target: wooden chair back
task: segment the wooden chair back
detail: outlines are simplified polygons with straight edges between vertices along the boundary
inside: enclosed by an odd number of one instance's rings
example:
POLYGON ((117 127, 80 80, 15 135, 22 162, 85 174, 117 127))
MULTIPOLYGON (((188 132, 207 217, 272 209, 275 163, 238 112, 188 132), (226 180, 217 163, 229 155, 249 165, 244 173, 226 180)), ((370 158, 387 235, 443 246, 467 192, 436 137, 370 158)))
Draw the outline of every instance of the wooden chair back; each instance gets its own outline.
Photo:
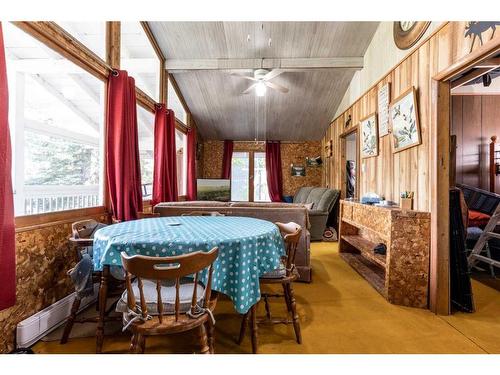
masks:
POLYGON ((291 275, 295 266, 295 258, 296 254, 302 231, 302 227, 298 224, 293 222, 285 223, 275 222, 278 227, 284 240, 286 249, 286 275, 289 276, 291 275))
POLYGON ((89 219, 76 222, 72 224, 72 236, 68 240, 70 249, 74 249, 77 255, 77 259, 81 259, 84 253, 91 255, 93 244, 93 238, 96 231, 101 228, 107 226, 106 224, 98 222, 93 219, 89 219))
POLYGON ((213 263, 218 255, 218 248, 215 247, 208 252, 199 251, 183 255, 167 257, 154 257, 138 255, 129 256, 124 252, 121 253, 122 264, 126 272, 127 303, 129 308, 135 312, 136 302, 136 298, 133 291, 131 280, 134 275, 137 279, 139 292, 141 313, 144 320, 148 314, 143 285, 143 279, 156 281, 157 299, 157 307, 159 320, 162 324, 164 314, 161 293, 162 281, 167 280, 175 280, 175 299, 174 312, 176 321, 178 321, 180 313, 180 283, 182 278, 194 274, 193 289, 190 312, 194 314, 196 309, 196 305, 198 300, 197 292, 197 288, 200 272, 208 268, 208 278, 205 287, 204 305, 202 307, 207 308, 211 294, 211 290, 213 267, 213 263))
POLYGON ((188 213, 184 213, 180 216, 225 216, 225 215, 219 212, 215 211, 193 211, 188 213))
POLYGON ((78 239, 92 239, 95 232, 99 229, 107 225, 106 224, 100 223, 93 219, 87 219, 89 220, 84 220, 76 222, 72 224, 72 232, 73 238, 78 239))

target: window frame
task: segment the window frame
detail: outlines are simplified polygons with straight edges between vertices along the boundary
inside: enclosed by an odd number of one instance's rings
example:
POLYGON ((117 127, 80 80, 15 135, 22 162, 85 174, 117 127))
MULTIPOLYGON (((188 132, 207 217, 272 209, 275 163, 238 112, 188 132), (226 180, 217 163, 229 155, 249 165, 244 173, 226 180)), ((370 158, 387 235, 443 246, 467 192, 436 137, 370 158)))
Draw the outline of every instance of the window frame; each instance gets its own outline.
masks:
MULTIPOLYGON (((106 73, 108 68, 105 62, 91 50, 54 22, 38 22, 16 21, 11 23, 13 26, 18 28, 36 40, 62 56, 63 58, 76 65, 105 84, 105 92, 107 92, 108 78, 106 73)), ((102 214, 107 214, 106 204, 108 199, 109 193, 107 187, 105 153, 103 153, 103 171, 100 177, 103 182, 103 188, 102 205, 83 208, 79 208, 29 215, 21 215, 15 216, 15 222, 16 228, 21 228, 33 226, 42 225, 46 223, 64 220, 71 217, 82 217, 82 215, 91 214, 95 215, 102 214)), ((106 109, 104 108, 103 114, 104 136, 106 136, 105 127, 106 109)))
MULTIPOLYGON (((248 200, 244 201, 237 201, 240 202, 256 202, 255 199, 255 154, 260 154, 265 153, 265 151, 257 149, 242 148, 238 148, 233 151, 235 153, 247 153, 249 158, 249 167, 248 182, 249 186, 248 195, 248 200)), ((231 169, 231 177, 230 175, 231 182, 231 186, 233 185, 232 180, 232 167, 231 169)), ((267 201, 256 201, 266 203, 272 201, 267 201)))
MULTIPOLYGON (((105 84, 106 92, 109 84, 108 77, 111 70, 120 68, 120 21, 106 21, 106 48, 105 52, 106 61, 99 56, 55 22, 51 21, 34 22, 30 21, 13 21, 12 24, 95 77, 99 79, 105 84)), ((69 222, 83 218, 99 216, 106 217, 109 221, 111 213, 109 190, 107 184, 107 170, 106 159, 104 155, 104 171, 103 182, 104 186, 103 205, 87 208, 65 210, 40 214, 19 216, 15 218, 16 230, 21 231, 27 228, 34 228, 56 222, 69 222)), ((139 21, 143 28, 159 59, 160 81, 159 103, 167 103, 168 87, 168 74, 165 68, 165 58, 146 21, 139 21)), ((176 128, 186 133, 191 121, 191 114, 174 80, 174 89, 187 115, 187 125, 176 118, 176 128)), ((137 103, 154 113, 156 101, 137 87, 135 87, 137 103)), ((108 138, 104 127, 104 139, 108 138)), ((106 117, 106 107, 103 113, 106 117)), ((148 199, 143 203, 148 204, 148 199)))
MULTIPOLYGON (((153 108, 153 110, 148 106, 141 102, 137 101, 136 104, 136 106, 140 106, 145 110, 153 114, 153 126, 152 130, 154 135, 154 119, 155 112, 153 108)), ((151 198, 147 199, 144 199, 143 197, 143 205, 146 204, 146 206, 150 206, 152 203, 152 195, 151 198)), ((154 154, 153 156, 153 174, 154 172, 154 154)), ((154 151, 154 136, 153 137, 153 153, 154 151)), ((142 191, 142 187, 141 185, 141 189, 142 191)), ((142 184, 142 179, 141 182, 142 184)), ((154 185, 154 180, 153 183, 154 185)))

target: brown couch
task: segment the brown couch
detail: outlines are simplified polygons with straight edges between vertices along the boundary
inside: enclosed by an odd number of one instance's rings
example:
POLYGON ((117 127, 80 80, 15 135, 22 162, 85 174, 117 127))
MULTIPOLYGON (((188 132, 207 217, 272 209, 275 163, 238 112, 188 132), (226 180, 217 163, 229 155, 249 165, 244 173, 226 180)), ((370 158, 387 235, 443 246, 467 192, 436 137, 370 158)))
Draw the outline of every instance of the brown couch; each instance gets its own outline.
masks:
POLYGON ((308 211, 303 205, 296 204, 278 203, 219 202, 211 201, 186 201, 184 202, 165 202, 157 204, 152 211, 158 213, 162 216, 179 216, 194 211, 216 211, 228 216, 236 216, 251 217, 266 220, 273 222, 288 222, 292 221, 302 226, 303 232, 297 251, 295 263, 300 275, 299 281, 311 282, 310 249, 310 241, 308 211))

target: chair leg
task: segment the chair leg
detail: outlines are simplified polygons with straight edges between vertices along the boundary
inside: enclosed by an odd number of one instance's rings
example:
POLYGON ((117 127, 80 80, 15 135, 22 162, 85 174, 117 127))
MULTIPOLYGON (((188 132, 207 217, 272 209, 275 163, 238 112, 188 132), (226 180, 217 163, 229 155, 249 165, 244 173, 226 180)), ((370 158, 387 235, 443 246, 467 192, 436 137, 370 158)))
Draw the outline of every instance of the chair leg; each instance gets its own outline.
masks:
POLYGON ((144 335, 140 335, 139 341, 139 345, 140 353, 143 354, 145 353, 146 345, 146 336, 144 335))
POLYGON ((239 339, 238 340, 238 344, 241 345, 245 335, 247 326, 249 322, 250 314, 250 309, 243 317, 240 329, 239 339))
POLYGON ((296 308, 296 304, 292 285, 291 284, 287 284, 288 295, 290 300, 290 304, 292 313, 294 330, 295 332, 297 343, 301 344, 303 342, 302 341, 299 318, 296 308))
POLYGON ((291 305, 289 295, 287 288, 287 284, 285 283, 286 284, 282 284, 283 289, 284 297, 288 312, 291 312, 291 305))
POLYGON ((102 272, 101 282, 99 294, 99 316, 97 325, 96 340, 96 353, 98 354, 102 352, 102 349, 104 337, 104 328, 106 308, 107 295, 109 272, 109 266, 105 265, 102 272))
POLYGON ((199 342, 200 346, 200 350, 201 354, 209 354, 210 350, 208 343, 207 331, 204 324, 201 324, 198 329, 199 342))
POLYGON ((253 354, 257 354, 258 350, 258 337, 257 316, 257 303, 251 307, 251 326, 250 324, 251 330, 251 334, 252 350, 253 354))
POLYGON ((209 352, 210 354, 214 354, 215 352, 215 344, 214 329, 214 325, 210 319, 209 319, 207 323, 206 324, 206 328, 208 339, 209 352))
POLYGON ((269 300, 267 295, 263 295, 264 300, 265 304, 266 316, 268 320, 271 320, 271 313, 270 309, 269 300))
POLYGON ((130 348, 129 346, 129 351, 132 355, 133 354, 137 352, 138 340, 138 335, 134 333, 132 336, 131 341, 130 348))
POLYGON ((59 344, 63 344, 67 343, 70 334, 79 308, 80 307, 81 299, 77 296, 74 301, 72 305, 71 312, 67 320, 62 337, 59 344))

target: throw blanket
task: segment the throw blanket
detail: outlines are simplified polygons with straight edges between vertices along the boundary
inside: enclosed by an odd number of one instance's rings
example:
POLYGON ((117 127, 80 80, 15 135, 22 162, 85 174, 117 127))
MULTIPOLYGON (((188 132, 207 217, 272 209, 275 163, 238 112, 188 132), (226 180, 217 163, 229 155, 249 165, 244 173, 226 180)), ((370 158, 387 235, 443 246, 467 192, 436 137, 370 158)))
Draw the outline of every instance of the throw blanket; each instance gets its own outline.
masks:
POLYGON ((92 280, 93 264, 92 258, 88 254, 84 254, 81 259, 74 268, 69 271, 69 274, 74 285, 76 293, 79 298, 83 298, 89 296, 93 294, 93 284, 92 280))

